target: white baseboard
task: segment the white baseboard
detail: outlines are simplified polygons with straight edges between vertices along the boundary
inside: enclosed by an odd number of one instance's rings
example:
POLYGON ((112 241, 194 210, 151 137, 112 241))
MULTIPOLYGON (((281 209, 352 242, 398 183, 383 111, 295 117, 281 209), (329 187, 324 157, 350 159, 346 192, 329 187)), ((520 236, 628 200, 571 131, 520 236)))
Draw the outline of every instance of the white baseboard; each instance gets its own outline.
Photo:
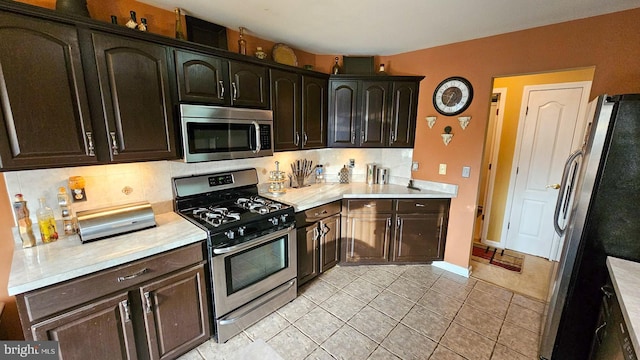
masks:
POLYGON ((471 265, 467 268, 457 265, 452 264, 445 261, 435 261, 431 264, 434 266, 442 269, 468 278, 470 276, 471 272, 471 265))

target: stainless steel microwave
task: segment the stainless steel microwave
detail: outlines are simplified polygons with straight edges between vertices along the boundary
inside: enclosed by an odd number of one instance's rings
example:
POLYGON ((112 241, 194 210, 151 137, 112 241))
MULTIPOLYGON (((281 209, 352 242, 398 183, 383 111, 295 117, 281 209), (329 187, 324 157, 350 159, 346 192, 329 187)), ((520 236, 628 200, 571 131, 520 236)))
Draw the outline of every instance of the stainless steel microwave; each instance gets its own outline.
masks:
POLYGON ((273 113, 269 110, 223 107, 203 105, 181 104, 180 109, 183 155, 184 161, 189 163, 206 161, 236 159, 269 156, 273 155, 273 113))

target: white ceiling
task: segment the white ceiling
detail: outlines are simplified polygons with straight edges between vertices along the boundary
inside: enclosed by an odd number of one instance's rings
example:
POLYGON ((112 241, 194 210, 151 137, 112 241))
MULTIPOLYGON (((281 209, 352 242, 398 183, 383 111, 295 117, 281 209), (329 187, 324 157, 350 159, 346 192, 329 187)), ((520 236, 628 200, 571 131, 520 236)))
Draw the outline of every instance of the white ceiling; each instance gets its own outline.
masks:
POLYGON ((640 7, 640 0, 379 0, 145 0, 138 1, 171 10, 179 6, 186 14, 233 29, 244 26, 249 34, 275 42, 281 42, 295 48, 317 54, 374 55, 390 55, 478 38, 561 22, 640 7))

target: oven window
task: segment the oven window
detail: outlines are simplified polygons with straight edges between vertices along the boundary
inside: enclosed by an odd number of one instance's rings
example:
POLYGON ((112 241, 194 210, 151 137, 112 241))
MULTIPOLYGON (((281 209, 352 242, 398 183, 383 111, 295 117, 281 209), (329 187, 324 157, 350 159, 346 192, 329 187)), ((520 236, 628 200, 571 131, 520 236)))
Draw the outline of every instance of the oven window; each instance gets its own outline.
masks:
POLYGON ((251 151, 255 146, 255 127, 251 124, 206 123, 208 124, 196 123, 189 123, 187 128, 189 139, 189 153, 209 153, 239 151, 251 151))
POLYGON ((225 258, 226 277, 227 287, 227 296, 236 292, 261 281, 274 274, 288 267, 288 235, 284 235, 274 240, 225 258))

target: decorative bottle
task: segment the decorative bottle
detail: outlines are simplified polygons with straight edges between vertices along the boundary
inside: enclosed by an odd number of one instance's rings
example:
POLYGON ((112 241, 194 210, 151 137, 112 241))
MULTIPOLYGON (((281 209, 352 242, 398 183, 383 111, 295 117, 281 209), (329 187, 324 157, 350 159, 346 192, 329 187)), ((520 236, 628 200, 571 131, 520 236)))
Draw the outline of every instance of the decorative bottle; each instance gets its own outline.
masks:
POLYGON ((15 200, 13 204, 22 242, 22 247, 27 248, 32 247, 36 245, 36 240, 33 231, 32 226, 32 222, 29 216, 29 211, 27 207, 27 202, 23 198, 23 194, 15 194, 15 200))
POLYGON ((175 8, 174 12, 175 12, 176 17, 175 30, 175 35, 176 39, 179 39, 184 40, 185 36, 182 29, 181 18, 180 8, 175 8))
POLYGON ((245 28, 240 26, 239 31, 238 49, 238 53, 244 55, 246 55, 246 41, 243 37, 245 28))
POLYGON ((66 191, 66 187, 60 187, 59 192, 57 196, 63 222, 63 230, 66 235, 70 235, 75 233, 75 231, 71 214, 70 203, 69 197, 66 191))
POLYGON ((55 222, 53 210, 47 206, 45 197, 39 199, 40 206, 36 213, 37 217, 42 240, 45 243, 56 241, 58 239, 58 235, 55 222))
POLYGON ((339 58, 337 57, 335 57, 334 61, 334 65, 333 65, 331 73, 334 74, 339 74, 341 71, 340 67, 338 63, 339 62, 339 58))
POLYGON ((137 29, 144 32, 148 30, 147 19, 145 18, 141 18, 141 23, 139 24, 138 25, 137 29))
POLYGON ((125 26, 131 29, 136 29, 138 25, 137 22, 136 16, 136 12, 134 11, 130 11, 130 17, 125 26))
POLYGON ((342 169, 339 172, 339 182, 342 183, 349 183, 350 178, 350 174, 349 170, 345 164, 342 169))

